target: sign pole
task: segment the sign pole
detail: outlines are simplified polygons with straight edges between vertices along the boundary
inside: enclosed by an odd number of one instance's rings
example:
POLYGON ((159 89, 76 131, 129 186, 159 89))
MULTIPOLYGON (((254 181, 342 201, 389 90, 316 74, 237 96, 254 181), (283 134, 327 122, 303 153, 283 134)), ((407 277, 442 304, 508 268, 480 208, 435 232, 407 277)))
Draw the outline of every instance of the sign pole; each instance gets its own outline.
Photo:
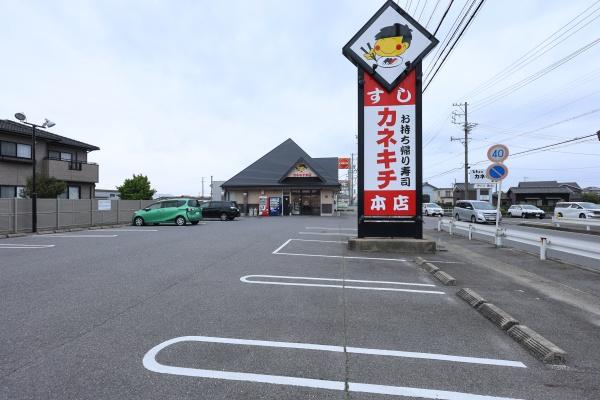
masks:
POLYGON ((498 197, 497 202, 497 206, 496 225, 496 232, 497 232, 499 228, 500 213, 500 209, 502 190, 502 182, 500 179, 497 184, 498 197))
POLYGON ((364 225, 364 156, 363 152, 364 144, 364 73, 360 68, 357 69, 358 75, 357 79, 358 97, 358 153, 357 157, 358 161, 358 175, 357 206, 358 228, 358 238, 365 238, 364 225))

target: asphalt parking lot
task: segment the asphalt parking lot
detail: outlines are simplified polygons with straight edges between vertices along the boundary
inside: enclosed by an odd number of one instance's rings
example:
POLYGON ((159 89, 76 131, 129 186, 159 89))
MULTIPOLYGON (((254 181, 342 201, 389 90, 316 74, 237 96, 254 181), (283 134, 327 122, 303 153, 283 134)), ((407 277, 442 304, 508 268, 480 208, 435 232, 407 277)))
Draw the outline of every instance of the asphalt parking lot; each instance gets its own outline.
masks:
MULTIPOLYGON (((600 399, 600 369, 594 360, 584 360, 586 352, 581 348, 574 362, 587 366, 582 369, 544 365, 455 295, 457 288, 443 286, 415 264, 413 255, 350 252, 344 242, 355 233, 355 218, 337 217, 243 218, 232 222, 210 221, 198 226, 131 227, 7 239, 0 241, 2 317, 0 327, 0 399, 361 399, 407 398, 484 400, 505 399, 600 399)), ((447 252, 429 256, 430 261, 456 269, 462 266, 460 255, 447 252)), ((511 282, 502 281, 497 287, 511 288, 511 282)), ((580 322, 581 329, 598 327, 580 322)))

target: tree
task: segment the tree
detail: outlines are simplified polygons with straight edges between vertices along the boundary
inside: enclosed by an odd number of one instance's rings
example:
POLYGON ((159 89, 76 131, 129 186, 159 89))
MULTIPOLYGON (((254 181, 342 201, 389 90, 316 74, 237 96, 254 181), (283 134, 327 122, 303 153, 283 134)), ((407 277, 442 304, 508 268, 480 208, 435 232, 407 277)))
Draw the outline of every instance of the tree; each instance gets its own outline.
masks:
POLYGON ((583 193, 582 197, 583 201, 595 203, 600 203, 600 195, 594 193, 588 192, 590 193, 583 193))
POLYGON ((116 187, 120 194, 120 199, 125 200, 150 200, 156 192, 156 190, 152 189, 150 182, 147 177, 141 174, 137 175, 134 174, 132 178, 125 179, 124 183, 120 186, 116 187))
MULTIPOLYGON (((66 183, 53 177, 47 177, 43 175, 38 176, 36 173, 36 190, 38 198, 57 198, 57 196, 66 191, 67 187, 66 183)), ((27 178, 26 183, 24 190, 24 196, 31 198, 32 191, 32 178, 31 176, 27 178)))

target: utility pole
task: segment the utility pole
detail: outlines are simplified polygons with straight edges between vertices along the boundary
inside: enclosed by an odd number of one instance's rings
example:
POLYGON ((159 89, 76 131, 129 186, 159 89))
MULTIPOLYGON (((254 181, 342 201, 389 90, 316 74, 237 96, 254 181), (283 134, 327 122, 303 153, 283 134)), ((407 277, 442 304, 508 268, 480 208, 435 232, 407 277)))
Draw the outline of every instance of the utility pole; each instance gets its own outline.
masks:
POLYGON ((351 160, 350 164, 348 178, 349 176, 349 205, 352 206, 353 204, 354 183, 354 153, 351 153, 351 160))
POLYGON ((213 198, 213 177, 211 174, 210 179, 210 197, 212 201, 213 198))
POLYGON ((453 106, 459 108, 462 112, 453 111, 452 116, 452 123, 463 126, 464 134, 464 138, 459 138, 451 137, 451 141, 460 141, 464 146, 465 150, 464 159, 464 199, 467 200, 469 199, 468 181, 468 171, 469 167, 468 162, 468 149, 469 133, 477 124, 468 122, 468 103, 467 102, 463 103, 454 103, 453 106), (458 117, 464 117, 464 122, 458 122, 458 117))
POLYGON ((201 192, 201 196, 203 200, 204 198, 204 177, 201 177, 202 187, 201 192))

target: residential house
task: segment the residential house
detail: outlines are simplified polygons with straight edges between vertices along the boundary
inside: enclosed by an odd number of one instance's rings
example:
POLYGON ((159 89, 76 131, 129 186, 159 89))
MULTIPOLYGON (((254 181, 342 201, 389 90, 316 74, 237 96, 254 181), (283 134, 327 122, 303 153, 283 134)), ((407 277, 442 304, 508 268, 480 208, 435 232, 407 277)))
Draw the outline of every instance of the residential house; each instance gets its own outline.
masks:
POLYGON ((437 192, 438 188, 427 182, 425 182, 422 186, 423 203, 430 202, 438 202, 438 194, 437 192))
POLYGON ((582 189, 574 182, 560 183, 556 181, 528 181, 526 182, 519 182, 518 186, 509 188, 507 195, 507 204, 531 204, 540 207, 545 207, 549 209, 553 208, 557 202, 564 201, 581 201, 582 189))
MULTIPOLYGON (((94 197, 95 184, 99 181, 99 165, 87 162, 89 151, 99 150, 98 147, 49 132, 38 128, 35 133, 37 138, 35 147, 36 163, 36 175, 56 178, 63 181, 67 184, 67 190, 58 197, 70 199, 89 199, 94 197)), ((22 197, 22 191, 26 184, 26 179, 32 175, 32 127, 8 120, 0 120, 0 197, 7 198, 22 197)))
POLYGON ((453 189, 452 187, 449 187, 445 188, 438 188, 436 191, 436 196, 438 200, 436 202, 443 205, 453 205, 454 198, 453 197, 453 189))

